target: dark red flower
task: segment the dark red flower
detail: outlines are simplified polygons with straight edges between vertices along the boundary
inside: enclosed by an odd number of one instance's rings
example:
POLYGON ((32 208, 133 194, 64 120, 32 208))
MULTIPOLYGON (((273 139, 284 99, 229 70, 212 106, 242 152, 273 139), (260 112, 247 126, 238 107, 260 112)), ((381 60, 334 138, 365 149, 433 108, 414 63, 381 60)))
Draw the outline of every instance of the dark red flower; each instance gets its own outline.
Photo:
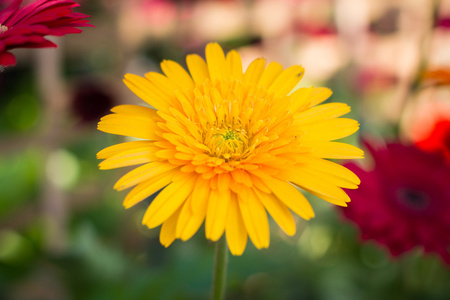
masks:
POLYGON ((117 101, 115 96, 114 89, 98 80, 91 78, 86 78, 85 80, 81 81, 76 84, 72 98, 72 102, 71 104, 73 113, 81 122, 86 123, 99 120, 104 115, 115 105, 117 101))
POLYGON ((442 156, 426 153, 415 147, 398 144, 389 144, 383 148, 375 149, 369 143, 365 144, 372 155, 374 165, 372 170, 367 171, 353 163, 345 165, 361 179, 361 186, 356 190, 347 190, 348 194, 352 200, 351 204, 342 210, 345 217, 351 220, 359 227, 363 240, 371 239, 388 248, 393 256, 397 256, 406 252, 417 246, 421 246, 426 253, 431 252, 439 254, 446 263, 450 264, 450 254, 449 250, 450 242, 450 164, 445 164, 442 156))
POLYGON ((80 33, 82 30, 75 27, 91 26, 88 20, 83 20, 87 15, 80 13, 73 12, 71 9, 80 5, 71 0, 38 0, 22 7, 20 7, 22 0, 13 0, 9 6, 0 11, 0 66, 11 66, 16 64, 16 59, 9 51, 15 48, 34 48, 57 47, 57 45, 43 37, 50 35, 55 36, 61 36, 72 33, 80 33))
POLYGON ((416 146, 423 150, 427 152, 433 153, 444 156, 449 163, 450 161, 450 120, 446 119, 442 119, 437 121, 434 125, 429 135, 425 138, 421 140, 416 142, 416 146))

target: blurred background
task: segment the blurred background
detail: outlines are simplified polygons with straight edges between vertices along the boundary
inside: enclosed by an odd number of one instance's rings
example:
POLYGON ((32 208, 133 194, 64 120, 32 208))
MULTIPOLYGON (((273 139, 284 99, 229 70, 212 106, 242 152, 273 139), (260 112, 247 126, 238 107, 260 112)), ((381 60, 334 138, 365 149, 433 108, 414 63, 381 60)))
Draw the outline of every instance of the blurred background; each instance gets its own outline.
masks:
MULTIPOLYGON (((307 71, 299 86, 327 86, 335 92, 329 101, 346 102, 353 108, 350 116, 361 122, 361 130, 346 141, 359 145, 360 135, 412 143, 426 135, 437 119, 450 117, 450 0, 408 0, 84 0, 75 10, 89 15, 94 28, 83 28, 82 34, 50 39, 59 45, 58 49, 14 49, 18 64, 0 73, 0 300, 207 299, 210 291, 214 245, 205 240, 203 228, 188 242, 177 241, 167 249, 159 244, 159 229, 149 230, 140 222, 151 198, 128 210, 123 209, 122 202, 126 193, 112 190, 113 183, 127 170, 98 171, 96 154, 99 150, 119 142, 123 138, 96 131, 96 122, 113 106, 119 104, 144 104, 121 83, 124 73, 144 74, 149 71, 160 71, 159 62, 163 59, 172 59, 184 65, 185 55, 191 53, 203 54, 206 42, 217 41, 227 50, 236 49, 242 54, 244 68, 254 59, 261 56, 286 66, 302 64, 307 71)), ((229 258, 227 299, 450 299, 450 268, 436 255, 424 255, 418 248, 394 259, 385 248, 371 241, 361 242, 357 227, 344 220, 340 211, 331 204, 308 195, 317 217, 307 223, 297 217, 298 231, 294 237, 288 237, 276 226, 271 226, 271 246, 258 252, 250 242, 243 256, 229 258)))

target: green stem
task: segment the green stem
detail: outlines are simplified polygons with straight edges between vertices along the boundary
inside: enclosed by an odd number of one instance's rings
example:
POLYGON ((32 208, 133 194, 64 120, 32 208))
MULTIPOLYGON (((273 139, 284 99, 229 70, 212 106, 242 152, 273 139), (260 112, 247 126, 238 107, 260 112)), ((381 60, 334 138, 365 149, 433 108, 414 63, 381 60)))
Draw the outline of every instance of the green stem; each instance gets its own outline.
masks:
POLYGON ((212 300, 224 300, 226 281, 227 266, 228 258, 228 252, 227 245, 225 237, 223 237, 217 241, 215 247, 215 253, 214 268, 213 279, 212 296, 212 300))

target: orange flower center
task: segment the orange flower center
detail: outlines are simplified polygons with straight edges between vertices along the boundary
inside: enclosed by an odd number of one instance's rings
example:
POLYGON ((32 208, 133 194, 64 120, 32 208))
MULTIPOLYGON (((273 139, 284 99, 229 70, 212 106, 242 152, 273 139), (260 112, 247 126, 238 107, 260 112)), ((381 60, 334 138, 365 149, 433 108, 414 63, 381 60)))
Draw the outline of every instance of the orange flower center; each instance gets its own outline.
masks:
POLYGON ((0 34, 6 32, 9 28, 7 26, 0 24, 0 34))

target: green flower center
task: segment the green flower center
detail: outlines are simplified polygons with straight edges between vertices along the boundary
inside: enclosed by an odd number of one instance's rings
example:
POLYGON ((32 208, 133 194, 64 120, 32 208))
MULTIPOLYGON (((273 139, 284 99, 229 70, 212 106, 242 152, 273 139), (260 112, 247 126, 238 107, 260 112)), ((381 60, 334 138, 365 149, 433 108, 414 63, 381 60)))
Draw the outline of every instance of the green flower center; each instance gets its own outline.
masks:
POLYGON ((230 129, 226 131, 224 135, 221 135, 224 140, 226 141, 230 139, 238 141, 240 141, 240 138, 237 132, 231 129, 230 129))
POLYGON ((212 127, 209 132, 208 137, 206 143, 211 150, 213 156, 223 158, 226 160, 231 159, 237 159, 244 153, 248 146, 248 138, 245 130, 228 127, 219 128, 215 127, 212 127))

